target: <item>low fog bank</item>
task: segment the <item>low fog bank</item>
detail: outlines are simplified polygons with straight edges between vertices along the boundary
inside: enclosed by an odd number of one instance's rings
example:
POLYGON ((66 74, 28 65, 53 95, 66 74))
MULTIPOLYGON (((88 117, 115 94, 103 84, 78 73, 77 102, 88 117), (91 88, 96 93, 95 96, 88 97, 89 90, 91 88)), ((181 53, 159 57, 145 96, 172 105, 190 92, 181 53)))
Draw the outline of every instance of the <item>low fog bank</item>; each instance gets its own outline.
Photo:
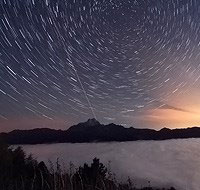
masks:
POLYGON ((98 157, 107 167, 110 163, 111 172, 115 173, 117 178, 121 180, 126 180, 128 176, 133 180, 137 186, 144 185, 148 185, 148 181, 151 181, 151 185, 161 186, 164 187, 173 186, 181 190, 200 190, 200 139, 187 139, 183 140, 153 141, 120 142, 106 143, 92 143, 72 144, 68 143, 62 144, 36 145, 24 145, 23 147, 26 152, 31 154, 40 161, 43 160, 48 164, 48 159, 55 163, 58 157, 61 163, 69 165, 71 161, 76 167, 86 162, 90 163, 94 157, 98 157))

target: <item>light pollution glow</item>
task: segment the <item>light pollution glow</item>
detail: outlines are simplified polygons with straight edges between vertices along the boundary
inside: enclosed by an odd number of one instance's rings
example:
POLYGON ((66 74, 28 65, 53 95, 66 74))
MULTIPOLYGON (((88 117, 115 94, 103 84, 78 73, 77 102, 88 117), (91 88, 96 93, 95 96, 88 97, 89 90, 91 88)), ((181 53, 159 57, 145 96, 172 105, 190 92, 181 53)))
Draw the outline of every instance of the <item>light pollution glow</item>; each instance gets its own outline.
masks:
POLYGON ((89 118, 95 117, 103 124, 111 123, 122 124, 127 127, 132 126, 136 128, 150 128, 159 129, 164 127, 173 128, 180 128, 196 126, 200 126, 200 62, 200 26, 199 13, 200 1, 195 0, 185 1, 164 0, 156 1, 147 0, 133 1, 126 0, 120 1, 103 1, 97 0, 93 1, 69 0, 65 1, 55 0, 43 1, 16 0, 12 1, 0 1, 0 41, 0 131, 7 131, 18 129, 26 129, 44 127, 65 129, 74 124, 85 121, 89 118))

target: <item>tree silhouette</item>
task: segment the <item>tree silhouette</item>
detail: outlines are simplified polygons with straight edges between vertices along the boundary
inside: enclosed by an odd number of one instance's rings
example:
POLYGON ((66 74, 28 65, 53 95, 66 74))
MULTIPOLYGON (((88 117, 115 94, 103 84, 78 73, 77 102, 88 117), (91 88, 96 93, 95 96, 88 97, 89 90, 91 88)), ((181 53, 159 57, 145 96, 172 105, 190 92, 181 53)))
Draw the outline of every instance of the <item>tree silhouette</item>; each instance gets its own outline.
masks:
POLYGON ((76 175, 79 175, 82 180, 83 180, 84 188, 88 189, 90 187, 95 190, 96 189, 104 183, 106 177, 107 171, 106 167, 101 163, 100 163, 99 159, 95 158, 94 158, 92 163, 91 166, 88 166, 88 164, 84 164, 84 166, 79 168, 78 173, 77 171, 76 175))

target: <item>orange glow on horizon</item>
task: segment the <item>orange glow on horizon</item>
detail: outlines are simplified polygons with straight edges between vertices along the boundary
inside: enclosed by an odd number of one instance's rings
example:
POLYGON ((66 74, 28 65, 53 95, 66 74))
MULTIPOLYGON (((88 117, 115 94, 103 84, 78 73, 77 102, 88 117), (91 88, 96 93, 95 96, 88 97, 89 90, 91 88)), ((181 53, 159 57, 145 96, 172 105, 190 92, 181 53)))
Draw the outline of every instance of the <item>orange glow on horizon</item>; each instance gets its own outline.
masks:
POLYGON ((200 98, 199 100, 200 94, 198 90, 199 89, 193 89, 189 90, 187 91, 183 94, 176 95, 172 95, 167 103, 167 105, 171 105, 171 108, 159 108, 146 111, 144 115, 144 120, 153 124, 155 124, 155 126, 159 126, 160 128, 164 127, 173 128, 183 128, 196 126, 200 126, 200 98))
POLYGON ((200 113, 195 113, 178 111, 169 109, 157 109, 153 110, 148 114, 145 116, 145 120, 150 122, 153 123, 158 124, 169 127, 169 126, 173 128, 182 128, 194 126, 200 126, 200 113))

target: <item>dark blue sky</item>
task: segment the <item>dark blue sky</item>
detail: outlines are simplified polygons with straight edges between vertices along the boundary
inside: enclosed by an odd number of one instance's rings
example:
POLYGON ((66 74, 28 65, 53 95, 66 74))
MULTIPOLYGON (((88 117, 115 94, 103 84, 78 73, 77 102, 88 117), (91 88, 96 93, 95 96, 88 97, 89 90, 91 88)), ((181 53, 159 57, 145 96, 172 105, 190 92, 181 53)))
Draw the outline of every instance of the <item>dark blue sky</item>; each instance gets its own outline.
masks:
POLYGON ((39 127, 66 128, 76 123, 95 117, 102 123, 108 123, 113 122, 127 126, 157 128, 166 127, 183 127, 200 124, 199 111, 200 102, 198 97, 199 93, 200 77, 200 4, 198 0, 183 1, 177 0, 95 0, 43 0, 39 1, 33 0, 0 0, 0 123, 1 131, 9 131, 16 128, 25 129, 39 127))

